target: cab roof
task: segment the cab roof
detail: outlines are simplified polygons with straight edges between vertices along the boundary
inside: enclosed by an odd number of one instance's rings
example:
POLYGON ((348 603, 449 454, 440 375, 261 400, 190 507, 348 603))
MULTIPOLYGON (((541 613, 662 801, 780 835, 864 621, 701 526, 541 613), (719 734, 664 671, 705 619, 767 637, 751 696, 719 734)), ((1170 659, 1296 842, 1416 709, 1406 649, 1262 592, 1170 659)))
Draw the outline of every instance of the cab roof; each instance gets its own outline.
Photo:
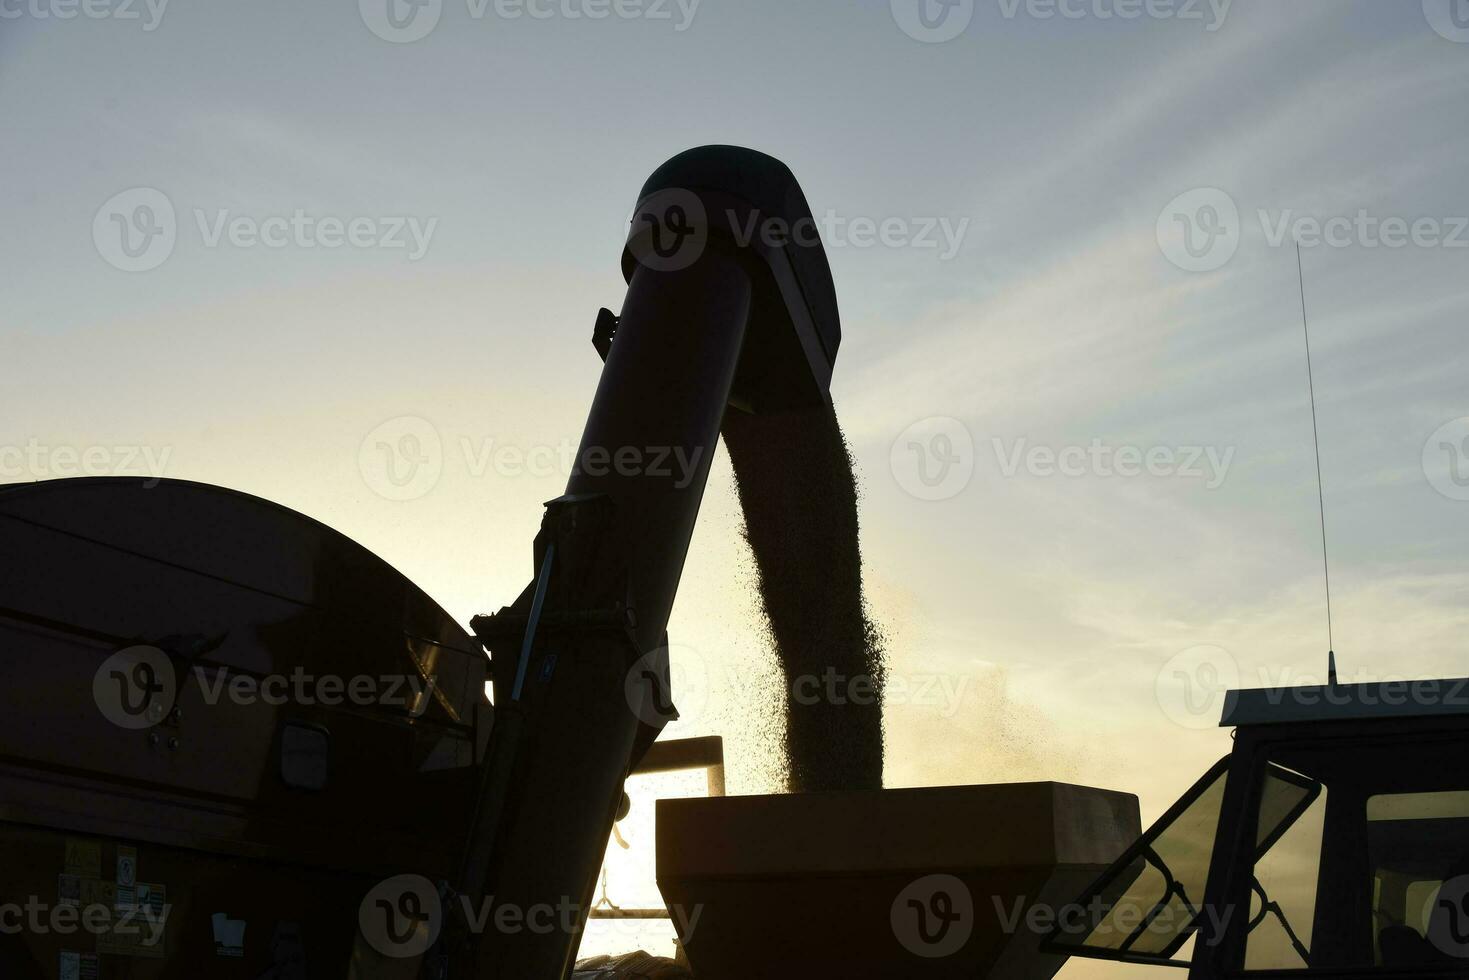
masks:
POLYGON ((1432 680, 1405 680, 1355 684, 1328 684, 1229 691, 1226 695, 1221 727, 1234 727, 1319 721, 1370 720, 1419 717, 1469 716, 1469 678, 1432 680))

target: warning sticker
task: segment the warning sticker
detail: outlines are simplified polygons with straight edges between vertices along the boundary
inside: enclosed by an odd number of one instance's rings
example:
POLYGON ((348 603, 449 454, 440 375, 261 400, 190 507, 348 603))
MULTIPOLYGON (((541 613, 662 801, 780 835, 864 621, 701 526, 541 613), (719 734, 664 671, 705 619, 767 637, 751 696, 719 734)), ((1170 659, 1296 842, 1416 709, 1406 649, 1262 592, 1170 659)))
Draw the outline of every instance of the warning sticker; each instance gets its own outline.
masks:
POLYGON ((82 878, 80 882, 81 890, 81 904, 86 908, 101 906, 109 910, 115 907, 117 896, 117 886, 112 882, 105 881, 95 878, 82 878))
POLYGON ((119 845, 117 849, 117 860, 116 865, 118 886, 130 888, 136 885, 137 875, 137 850, 132 847, 119 845))
POLYGON ((216 956, 226 957, 244 957, 244 941, 247 924, 244 920, 230 919, 227 913, 220 912, 212 914, 212 922, 216 956))
POLYGON ((116 910, 105 931, 98 934, 97 945, 98 952, 112 955, 160 958, 165 955, 167 918, 170 910, 167 904, 165 885, 140 883, 127 889, 114 885, 116 896, 116 910), (124 893, 129 894, 129 905, 123 906, 124 893))
POLYGON ((100 967, 99 966, 99 958, 96 954, 90 953, 86 953, 81 955, 81 965, 80 980, 99 980, 100 967))
POLYGON ((63 951, 60 954, 60 969, 59 974, 60 980, 81 980, 81 954, 77 952, 63 951))
POLYGON ((97 953, 116 955, 153 958, 163 958, 166 947, 165 940, 166 918, 154 916, 139 910, 119 911, 105 931, 97 935, 97 953))
POLYGON ((58 878, 58 905, 76 907, 81 905, 81 880, 79 876, 72 874, 60 874, 58 878))
POLYGON ((65 871, 82 877, 101 877, 102 853, 100 843, 75 839, 67 839, 65 847, 65 871))
POLYGON ((136 904, 140 912, 154 921, 163 921, 165 916, 166 898, 166 886, 158 884, 139 883, 136 888, 136 904))

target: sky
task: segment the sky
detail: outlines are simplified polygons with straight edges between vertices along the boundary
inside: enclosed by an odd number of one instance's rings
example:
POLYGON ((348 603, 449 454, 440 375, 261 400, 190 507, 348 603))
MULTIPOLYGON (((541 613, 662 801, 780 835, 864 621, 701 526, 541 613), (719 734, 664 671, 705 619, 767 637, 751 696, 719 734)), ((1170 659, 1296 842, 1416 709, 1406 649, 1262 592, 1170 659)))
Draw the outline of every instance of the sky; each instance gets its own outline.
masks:
MULTIPOLYGON (((359 540, 408 575, 461 621, 510 602, 527 581, 542 502, 560 494, 601 366, 588 340, 597 309, 622 303, 618 254, 639 186, 656 165, 684 148, 717 141, 759 148, 790 164, 822 222, 844 320, 832 392, 857 463, 868 596, 889 643, 888 785, 907 786, 1052 779, 1135 792, 1147 823, 1230 748, 1217 720, 1222 689, 1320 681, 1327 658, 1321 538, 1296 243, 1309 311, 1338 657, 1347 679, 1464 675, 1469 589, 1469 419, 1464 342, 1469 295, 1469 204, 1461 171, 1469 143, 1469 13, 1463 0, 1005 0, 806 2, 763 0, 441 0, 345 3, 0 0, 0 331, 0 483, 100 473, 144 473, 232 486, 297 509, 359 540)), ((763 638, 727 458, 715 462, 672 623, 680 735, 725 735, 732 793, 770 792, 779 693, 763 638)), ((1073 962, 1064 978, 1140 976, 1140 971, 1073 962)))

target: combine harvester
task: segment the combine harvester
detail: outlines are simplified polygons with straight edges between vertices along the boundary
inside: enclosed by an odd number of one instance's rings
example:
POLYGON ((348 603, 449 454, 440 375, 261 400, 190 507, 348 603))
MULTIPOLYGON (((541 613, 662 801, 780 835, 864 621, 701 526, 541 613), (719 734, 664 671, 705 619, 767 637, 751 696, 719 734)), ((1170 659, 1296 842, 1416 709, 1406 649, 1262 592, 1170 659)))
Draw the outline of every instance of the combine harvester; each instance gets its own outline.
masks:
MULTIPOLYGON (((753 151, 709 146, 672 159, 644 186, 622 263, 629 287, 620 317, 602 312, 593 339, 606 362, 577 458, 619 447, 662 447, 696 463, 693 479, 579 466, 563 496, 549 503, 533 549, 534 577, 514 604, 463 629, 413 584, 361 547, 304 516, 229 490, 174 481, 88 479, 0 488, 0 635, 10 707, 0 718, 0 977, 4 980, 562 980, 570 975, 629 774, 718 762, 709 745, 657 742, 669 692, 666 626, 725 413, 769 414, 823 409, 840 338, 835 292, 821 243, 740 234, 760 221, 810 222, 810 207, 785 165, 753 151)), ((1465 976, 1452 944, 1469 926, 1456 877, 1469 846, 1469 714, 1447 701, 1383 708, 1375 690, 1331 687, 1319 712, 1247 692, 1233 699, 1225 723, 1239 728, 1234 751, 1140 841, 1135 797, 1054 783, 669 801, 659 804, 658 876, 669 907, 701 911, 681 937, 688 968, 661 964, 662 976, 879 978, 1049 977, 1072 955, 1164 962, 1192 945, 1194 976, 1465 976), (1065 909, 1101 873, 1081 907, 1048 935, 1031 913, 1065 909), (1316 845, 1266 867, 1313 827, 1316 845)))

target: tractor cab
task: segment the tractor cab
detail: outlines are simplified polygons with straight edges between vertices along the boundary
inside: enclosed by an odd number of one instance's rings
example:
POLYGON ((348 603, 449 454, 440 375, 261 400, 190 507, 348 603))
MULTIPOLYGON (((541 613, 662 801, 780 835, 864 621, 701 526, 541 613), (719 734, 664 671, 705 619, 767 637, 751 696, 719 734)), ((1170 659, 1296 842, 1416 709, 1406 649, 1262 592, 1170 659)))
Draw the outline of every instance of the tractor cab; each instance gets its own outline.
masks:
POLYGON ((1210 770, 1076 902, 1060 911, 1046 947, 1070 955, 1186 968, 1191 979, 1294 977, 1469 977, 1469 680, 1283 688, 1229 693, 1221 725, 1234 729, 1234 751, 1210 770))

